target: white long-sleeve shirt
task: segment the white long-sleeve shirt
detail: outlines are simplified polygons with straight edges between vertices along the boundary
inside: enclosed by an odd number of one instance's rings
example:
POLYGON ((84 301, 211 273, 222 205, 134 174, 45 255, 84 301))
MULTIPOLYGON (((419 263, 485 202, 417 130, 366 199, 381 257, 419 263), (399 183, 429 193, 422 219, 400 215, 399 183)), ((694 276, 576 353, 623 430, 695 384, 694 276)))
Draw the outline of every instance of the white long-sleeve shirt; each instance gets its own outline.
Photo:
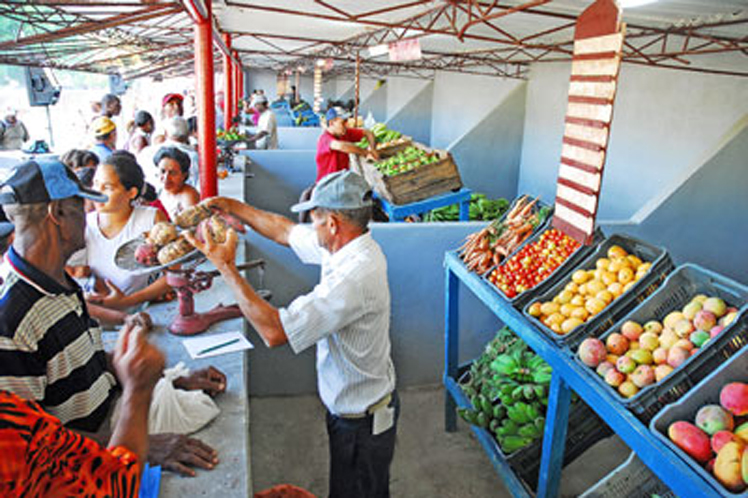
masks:
POLYGON ((361 235, 333 254, 320 247, 313 229, 306 225, 298 225, 292 229, 289 239, 290 246, 303 263, 322 265, 320 283, 308 294, 298 297, 286 308, 280 309, 280 318, 292 350, 298 353, 316 344, 316 359, 319 395, 330 412, 337 415, 361 414, 395 389, 395 370, 391 359, 390 326, 390 295, 387 276, 387 263, 381 249, 369 233, 361 235))

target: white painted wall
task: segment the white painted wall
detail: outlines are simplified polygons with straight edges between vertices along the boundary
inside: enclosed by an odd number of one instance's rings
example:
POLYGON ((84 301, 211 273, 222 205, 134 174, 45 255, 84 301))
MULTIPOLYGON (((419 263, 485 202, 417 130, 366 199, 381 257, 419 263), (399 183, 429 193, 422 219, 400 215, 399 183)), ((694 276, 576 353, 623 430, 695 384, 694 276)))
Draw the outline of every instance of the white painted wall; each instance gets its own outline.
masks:
POLYGON ((431 139, 433 147, 440 148, 446 148, 454 141, 470 130, 502 102, 509 93, 523 82, 519 80, 498 78, 455 73, 437 72, 435 80, 433 107, 433 115, 431 139))
MULTIPOLYGON (((276 92, 277 90, 277 79, 276 72, 270 70, 254 69, 249 69, 249 79, 247 83, 248 87, 248 92, 251 93, 253 89, 263 89, 272 101, 277 98, 276 92)), ((313 75, 307 74, 303 74, 300 78, 300 97, 311 104, 313 101, 313 75)), ((295 84, 295 76, 290 76, 291 85, 295 84)), ((323 84, 323 95, 327 95, 324 92, 325 88, 323 84)))
MULTIPOLYGON (((626 220, 633 216, 639 208, 675 182, 680 182, 707 159, 737 122, 748 112, 748 78, 703 74, 624 64, 621 72, 601 197, 600 219, 626 220)), ((536 193, 549 200, 554 199, 568 89, 570 66, 567 62, 533 65, 529 79, 519 191, 536 193)))
POLYGON ((389 119, 400 110, 424 88, 430 83, 430 80, 424 80, 411 78, 395 77, 391 77, 387 79, 388 92, 387 90, 387 118, 389 119))

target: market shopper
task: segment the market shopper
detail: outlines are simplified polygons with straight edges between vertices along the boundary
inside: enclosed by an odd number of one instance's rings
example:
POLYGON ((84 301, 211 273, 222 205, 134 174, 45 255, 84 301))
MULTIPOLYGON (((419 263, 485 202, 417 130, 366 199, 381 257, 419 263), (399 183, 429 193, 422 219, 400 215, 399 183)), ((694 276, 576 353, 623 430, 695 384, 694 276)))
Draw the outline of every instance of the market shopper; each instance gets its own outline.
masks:
POLYGON ((165 140, 161 143, 152 145, 145 148, 137 155, 138 162, 144 169, 146 181, 160 187, 160 173, 154 160, 159 150, 163 147, 176 147, 190 158, 190 170, 187 183, 196 189, 199 189, 199 156, 197 152, 190 144, 190 128, 187 120, 179 116, 168 119, 163 123, 165 135, 165 140))
POLYGON ((169 93, 163 97, 162 102, 161 119, 165 120, 177 117, 182 117, 184 114, 184 98, 181 94, 175 93, 169 93))
POLYGON ((159 199, 166 210, 170 219, 175 219, 176 215, 185 209, 195 205, 201 200, 198 191, 187 183, 189 177, 191 164, 189 156, 176 147, 162 147, 155 156, 154 161, 160 173, 161 183, 163 187, 159 199))
POLYGON ((26 127, 23 122, 18 119, 17 114, 17 110, 10 107, 6 109, 4 117, 0 122, 0 150, 20 150, 25 142, 29 140, 30 136, 26 127))
POLYGON ((95 119, 91 126, 91 128, 94 138, 94 144, 90 149, 98 158, 100 163, 108 158, 116 148, 117 136, 117 131, 115 123, 109 118, 104 115, 95 119))
POLYGON ((254 97, 254 107, 259 116, 257 124, 258 132, 246 141, 250 142, 254 142, 257 149, 278 149, 277 122, 275 115, 269 107, 266 95, 258 95, 254 97))
POLYGON ((390 320, 390 297, 385 256, 367 229, 372 210, 371 191, 364 179, 350 171, 329 174, 317 185, 309 202, 295 205, 293 211, 311 210, 313 225, 297 224, 280 215, 259 210, 236 200, 217 197, 205 202, 210 207, 233 215, 262 235, 282 245, 291 247, 303 263, 321 265, 321 280, 311 293, 296 298, 287 308, 277 309, 260 297, 238 271, 235 262, 237 234, 231 229, 225 242, 219 245, 208 236, 204 244, 191 237, 191 242, 211 260, 234 293, 243 314, 270 348, 288 343, 296 354, 316 344, 318 389, 326 409, 330 454, 330 498, 389 497, 389 469, 393 457, 399 406, 389 334, 390 320))
POLYGON ((107 94, 102 97, 101 102, 101 115, 111 119, 117 116, 121 113, 121 101, 119 97, 113 94, 107 94))
POLYGON ((376 143, 374 135, 368 130, 347 127, 346 122, 348 115, 343 109, 331 108, 326 113, 326 125, 323 132, 318 141, 316 158, 317 168, 317 176, 316 181, 318 182, 327 175, 340 171, 348 170, 350 166, 349 153, 361 156, 370 156, 375 159, 380 159, 376 149, 376 143), (364 149, 354 144, 366 136, 369 143, 369 149, 364 149))
POLYGON ((146 111, 140 110, 135 114, 133 131, 126 145, 125 149, 135 154, 137 154, 151 143, 151 134, 153 133, 155 124, 154 120, 151 114, 146 111))
MULTIPOLYGON (((84 246, 85 228, 84 198, 106 203, 106 195, 82 187, 72 171, 58 161, 29 161, 19 165, 0 187, 0 203, 16 229, 14 240, 0 267, 0 338, 3 344, 0 365, 0 390, 9 391, 25 399, 38 402, 44 410, 56 417, 69 429, 97 433, 103 426, 117 393, 118 381, 104 350, 99 326, 90 316, 81 289, 65 272, 65 263, 73 253, 84 246)), ((218 463, 217 452, 200 441, 176 434, 156 434, 149 437, 149 462, 186 475, 195 475, 192 466, 210 469, 218 463)), ((174 381, 175 387, 190 390, 201 389, 213 396, 226 388, 226 377, 211 366, 174 381)), ((136 315, 135 321, 143 324, 136 315)))
POLYGON ((117 419, 107 449, 94 440, 65 428, 57 418, 44 412, 38 403, 25 400, 7 391, 0 391, 0 446, 3 456, 0 462, 0 496, 8 498, 37 498, 69 496, 84 496, 94 498, 137 498, 142 469, 147 454, 148 442, 148 415, 154 386, 161 376, 164 365, 164 355, 146 341, 144 331, 135 324, 123 329, 113 355, 113 366, 124 389, 121 406, 121 416, 117 419))
POLYGON ((89 302, 113 309, 129 310, 143 303, 159 299, 170 290, 164 276, 152 283, 148 274, 136 274, 120 268, 114 262, 115 253, 120 246, 148 231, 157 223, 167 220, 156 208, 136 205, 136 201, 142 194, 145 184, 141 168, 131 154, 118 151, 100 165, 97 169, 93 179, 93 188, 107 195, 105 202, 94 201, 94 211, 87 214, 85 233, 86 262, 97 282, 97 291, 87 297, 89 302))

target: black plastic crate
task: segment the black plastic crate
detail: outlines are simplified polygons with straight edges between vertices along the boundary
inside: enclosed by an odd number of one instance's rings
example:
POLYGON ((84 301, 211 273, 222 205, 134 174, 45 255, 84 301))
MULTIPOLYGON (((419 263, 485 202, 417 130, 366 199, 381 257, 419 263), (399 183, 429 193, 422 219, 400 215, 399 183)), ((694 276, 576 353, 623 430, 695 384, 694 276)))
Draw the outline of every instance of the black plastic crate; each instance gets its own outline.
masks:
MULTIPOLYGON (((697 383, 717 368, 726 360, 748 343, 748 291, 747 287, 733 280, 693 264, 684 264, 673 271, 661 287, 629 314, 623 317, 600 338, 604 342, 610 334, 618 331, 627 320, 632 320, 643 324, 650 320, 662 320, 669 312, 679 310, 696 294, 710 294, 722 298, 726 303, 739 309, 738 317, 715 338, 706 343, 696 355, 690 357, 677 369, 660 382, 643 388, 633 397, 626 399, 619 395, 617 391, 604 382, 590 367, 584 365, 584 369, 598 382, 614 393, 614 397, 646 424, 666 405, 678 400, 697 383)), ((574 353, 575 360, 583 365, 578 356, 574 353)))
POLYGON ((639 460, 635 453, 631 453, 627 460, 595 485, 582 494, 579 498, 638 498, 649 497, 656 494, 663 498, 677 498, 664 483, 657 478, 646 465, 639 460))
MULTIPOLYGON (((732 382, 748 382, 748 348, 743 348, 725 363, 700 382, 690 391, 677 402, 666 407, 651 421, 650 428, 662 443, 669 448, 682 459, 698 474, 720 493, 725 496, 740 498, 748 498, 748 490, 737 493, 731 492, 721 485, 713 475, 671 441, 667 435, 670 424, 679 420, 687 421, 693 423, 697 412, 701 407, 710 404, 719 404, 720 389, 725 385, 732 382)), ((743 319, 748 319, 744 315, 743 319)))
MULTIPOLYGON (((552 219, 554 207, 545 203, 538 199, 532 209, 532 213, 536 213, 543 208, 549 208, 550 212, 544 221, 534 228, 531 235, 513 251, 509 255, 504 258, 504 261, 512 256, 523 247, 527 243, 532 240, 534 235, 545 230, 549 225, 552 219)), ((514 199, 507 210, 499 217, 499 221, 502 222, 506 220, 507 216, 515 207, 521 198, 526 196, 522 195, 514 199)), ((462 261, 463 250, 458 250, 457 253, 462 261)), ((489 271, 490 273, 496 265, 492 263, 489 271)))
POLYGON ((664 248, 658 247, 622 234, 614 234, 602 242, 582 263, 571 270, 566 277, 560 280, 550 289, 532 300, 524 309, 525 316, 539 329, 557 343, 575 349, 587 336, 599 337, 619 320, 656 291, 674 267, 671 258, 664 248), (616 244, 639 258, 652 264, 647 275, 635 283, 630 289, 614 300, 602 311, 565 335, 557 334, 529 314, 528 309, 535 301, 550 301, 567 285, 572 274, 579 269, 587 270, 594 269, 598 258, 606 257, 608 249, 616 244))
MULTIPOLYGON (((605 237, 601 229, 596 228, 592 242, 589 246, 582 245, 573 253, 543 281, 534 287, 523 292, 513 298, 509 298, 491 282, 489 278, 495 267, 492 268, 481 277, 498 293, 501 298, 507 301, 516 308, 521 310, 525 305, 537 295, 543 293, 562 279, 574 268, 590 254, 605 237)), ((545 228, 540 230, 522 244, 519 249, 538 240, 546 231, 553 228, 551 223, 552 217, 549 217, 549 221, 545 228)), ((502 263, 505 264, 506 260, 502 263)))

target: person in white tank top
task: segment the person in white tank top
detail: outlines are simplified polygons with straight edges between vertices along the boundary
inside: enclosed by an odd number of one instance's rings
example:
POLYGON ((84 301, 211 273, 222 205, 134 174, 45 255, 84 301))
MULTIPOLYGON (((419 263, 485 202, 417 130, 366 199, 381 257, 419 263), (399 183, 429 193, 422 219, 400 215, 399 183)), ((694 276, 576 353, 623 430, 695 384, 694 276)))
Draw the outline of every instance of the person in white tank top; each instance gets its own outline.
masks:
POLYGON ((158 222, 166 221, 166 217, 155 208, 135 206, 135 202, 144 188, 143 172, 131 154, 118 152, 98 167, 95 174, 93 184, 94 188, 108 196, 108 201, 104 203, 95 203, 95 210, 87 215, 86 238, 86 251, 87 263, 97 280, 97 292, 88 295, 87 300, 91 303, 115 309, 130 309, 144 302, 159 298, 170 290, 164 276, 149 285, 148 276, 134 275, 117 267, 114 261, 115 252, 124 243, 135 238, 148 231, 158 222))

